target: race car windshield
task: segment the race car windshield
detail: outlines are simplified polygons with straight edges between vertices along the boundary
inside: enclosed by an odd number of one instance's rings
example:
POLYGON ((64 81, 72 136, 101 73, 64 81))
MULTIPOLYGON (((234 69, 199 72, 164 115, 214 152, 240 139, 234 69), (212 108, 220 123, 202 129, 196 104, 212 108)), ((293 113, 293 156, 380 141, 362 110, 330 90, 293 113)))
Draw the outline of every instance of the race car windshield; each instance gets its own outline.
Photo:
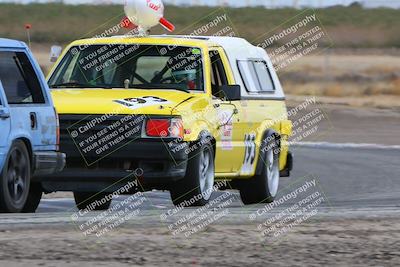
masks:
POLYGON ((54 89, 61 88, 102 88, 111 89, 115 88, 158 89, 170 89, 186 91, 190 90, 199 91, 204 91, 202 52, 200 48, 193 47, 171 46, 137 45, 116 45, 92 45, 81 47, 72 47, 66 54, 49 80, 49 86, 54 89))

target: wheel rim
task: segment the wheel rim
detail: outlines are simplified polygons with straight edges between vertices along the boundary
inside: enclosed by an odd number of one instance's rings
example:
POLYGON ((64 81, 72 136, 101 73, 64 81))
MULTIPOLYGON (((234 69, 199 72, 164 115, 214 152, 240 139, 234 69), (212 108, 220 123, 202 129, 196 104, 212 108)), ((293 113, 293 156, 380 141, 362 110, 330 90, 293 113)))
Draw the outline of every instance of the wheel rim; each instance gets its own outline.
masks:
POLYGON ((267 153, 267 167, 266 165, 267 170, 268 188, 271 196, 274 197, 276 196, 278 190, 279 182, 280 175, 279 172, 278 160, 275 159, 275 157, 273 149, 270 149, 267 153))
POLYGON ((214 170, 213 157, 210 150, 206 148, 202 151, 200 161, 200 189, 204 199, 207 200, 210 198, 212 192, 212 188, 214 184, 214 170))
POLYGON ((8 165, 7 176, 7 183, 9 194, 12 200, 16 205, 23 201, 26 192, 28 172, 27 164, 27 160, 23 154, 20 150, 16 148, 11 153, 8 165))

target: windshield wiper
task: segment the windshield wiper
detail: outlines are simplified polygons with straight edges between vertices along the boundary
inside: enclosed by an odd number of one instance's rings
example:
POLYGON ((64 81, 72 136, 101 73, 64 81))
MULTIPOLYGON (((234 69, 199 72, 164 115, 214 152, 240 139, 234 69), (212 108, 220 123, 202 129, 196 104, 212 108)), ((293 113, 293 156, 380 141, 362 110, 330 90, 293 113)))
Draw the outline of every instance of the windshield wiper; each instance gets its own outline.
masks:
POLYGON ((188 90, 183 88, 169 87, 167 87, 164 85, 145 84, 144 84, 140 84, 142 85, 132 85, 129 87, 134 89, 137 88, 144 89, 157 90, 161 89, 162 90, 175 90, 188 93, 192 93, 188 90))
POLYGON ((111 89, 111 87, 105 86, 96 85, 84 84, 76 82, 66 82, 68 83, 63 83, 50 85, 50 88, 64 88, 68 87, 79 88, 96 88, 111 89))

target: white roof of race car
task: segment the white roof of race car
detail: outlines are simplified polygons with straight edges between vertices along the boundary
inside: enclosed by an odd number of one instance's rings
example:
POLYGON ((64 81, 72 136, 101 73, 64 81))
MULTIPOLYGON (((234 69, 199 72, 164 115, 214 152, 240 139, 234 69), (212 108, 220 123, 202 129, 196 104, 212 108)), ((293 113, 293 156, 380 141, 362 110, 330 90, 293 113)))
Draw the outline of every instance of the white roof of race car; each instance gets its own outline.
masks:
MULTIPOLYGON (((229 61, 234 74, 235 78, 237 84, 241 85, 244 94, 248 94, 248 92, 245 92, 245 87, 243 79, 238 66, 238 61, 244 60, 255 59, 263 59, 267 64, 271 74, 273 80, 275 85, 275 92, 269 94, 268 98, 272 98, 275 99, 280 98, 284 98, 284 92, 278 77, 274 69, 273 64, 266 51, 262 48, 253 45, 245 39, 237 37, 232 37, 222 36, 218 37, 212 36, 202 36, 180 35, 156 35, 151 37, 180 38, 185 39, 189 39, 210 42, 222 47, 226 52, 229 61)), ((266 96, 253 95, 256 98, 261 98, 266 96)))
MULTIPOLYGON (((239 69, 238 65, 238 61, 245 60, 258 59, 262 59, 266 62, 272 78, 274 82, 275 86, 275 92, 269 94, 268 98, 283 98, 285 97, 282 86, 277 75, 272 62, 266 51, 263 48, 255 46, 246 40, 242 38, 234 37, 191 37, 194 39, 199 38, 199 39, 208 41, 220 46, 225 50, 235 77, 236 83, 241 85, 243 91, 245 87, 242 74, 239 69)), ((256 95, 254 97, 256 98, 261 97, 256 95)), ((248 92, 243 92, 243 94, 248 94, 248 92)))
MULTIPOLYGON (((245 39, 237 37, 219 36, 220 37, 210 36, 201 36, 181 35, 151 35, 148 37, 157 37, 174 38, 189 39, 203 41, 208 41, 217 45, 219 45, 225 48, 226 49, 236 49, 240 48, 245 49, 252 48, 253 51, 255 47, 256 48, 259 48, 250 43, 245 39)), ((247 51, 250 52, 252 51, 247 51)))

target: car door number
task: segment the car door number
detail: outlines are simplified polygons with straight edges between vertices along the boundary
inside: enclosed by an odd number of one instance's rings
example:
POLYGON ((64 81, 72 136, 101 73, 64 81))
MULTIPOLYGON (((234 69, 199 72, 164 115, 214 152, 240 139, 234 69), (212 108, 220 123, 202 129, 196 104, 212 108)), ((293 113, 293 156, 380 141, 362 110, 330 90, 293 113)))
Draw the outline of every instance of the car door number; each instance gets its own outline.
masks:
POLYGON ((244 160, 242 168, 242 173, 250 173, 252 170, 255 161, 256 153, 256 146, 255 142, 256 136, 255 134, 246 134, 244 144, 245 142, 245 147, 244 160))

